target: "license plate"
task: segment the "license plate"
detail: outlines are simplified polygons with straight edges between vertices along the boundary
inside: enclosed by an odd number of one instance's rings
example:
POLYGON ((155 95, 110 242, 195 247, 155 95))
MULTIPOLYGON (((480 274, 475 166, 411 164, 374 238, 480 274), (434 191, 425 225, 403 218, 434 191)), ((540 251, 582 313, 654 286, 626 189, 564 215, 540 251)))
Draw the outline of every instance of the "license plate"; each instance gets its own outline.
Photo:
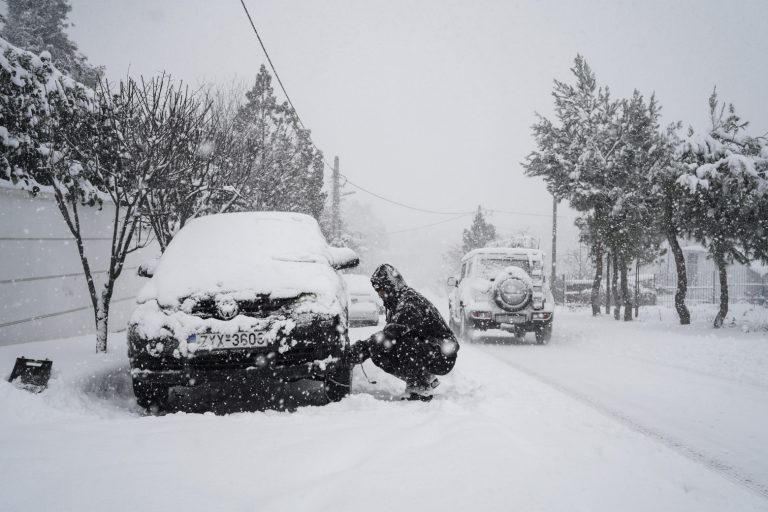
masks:
POLYGON ((500 323, 516 324, 523 323, 527 321, 526 315, 518 314, 512 314, 508 315, 496 315, 496 321, 500 323))
POLYGON ((197 350, 219 350, 266 347, 270 345, 264 337, 263 333, 252 331, 250 332, 240 332, 232 334, 206 333, 201 333, 196 335, 197 350))

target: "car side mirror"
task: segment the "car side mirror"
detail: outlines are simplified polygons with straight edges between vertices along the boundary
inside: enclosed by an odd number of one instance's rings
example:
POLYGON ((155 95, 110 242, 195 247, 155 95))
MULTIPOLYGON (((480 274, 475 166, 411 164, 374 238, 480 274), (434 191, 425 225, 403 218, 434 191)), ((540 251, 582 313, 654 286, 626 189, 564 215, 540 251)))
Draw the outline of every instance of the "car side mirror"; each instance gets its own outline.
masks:
POLYGON ((359 265, 360 261, 358 256, 353 250, 346 248, 330 247, 331 265, 334 269, 339 270, 353 268, 359 265))
POLYGON ((456 279, 457 278, 452 276, 447 279, 447 283, 449 287, 457 287, 458 285, 458 280, 456 279))
POLYGON ((159 261, 157 258, 155 258, 144 262, 140 264, 137 270, 137 275, 141 277, 151 278, 154 274, 157 265, 159 261))

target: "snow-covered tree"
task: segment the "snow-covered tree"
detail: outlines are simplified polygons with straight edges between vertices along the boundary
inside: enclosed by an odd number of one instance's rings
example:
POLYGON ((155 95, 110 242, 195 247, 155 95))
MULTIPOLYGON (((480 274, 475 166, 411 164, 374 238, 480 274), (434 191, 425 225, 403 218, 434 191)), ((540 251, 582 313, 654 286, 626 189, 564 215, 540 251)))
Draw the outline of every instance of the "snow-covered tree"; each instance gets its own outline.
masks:
POLYGON ((53 63, 58 69, 74 79, 91 87, 96 87, 103 72, 103 68, 89 64, 87 58, 78 51, 78 47, 67 35, 66 30, 71 24, 67 21, 71 8, 69 0, 6 0, 7 14, 0 36, 12 44, 38 55, 47 51, 51 56, 53 63))
POLYGON ((649 177, 653 204, 657 214, 657 221, 660 233, 664 236, 675 261, 676 273, 676 289, 674 299, 674 305, 681 324, 686 325, 690 324, 691 317, 685 302, 687 291, 687 275, 686 264, 683 251, 679 241, 680 237, 685 235, 687 227, 691 224, 691 219, 686 217, 686 210, 681 207, 683 190, 677 185, 677 180, 683 171, 680 165, 675 165, 672 158, 675 148, 679 142, 678 133, 681 123, 675 123, 667 128, 666 133, 659 135, 659 146, 663 151, 665 156, 658 166, 654 166, 649 177))
POLYGON ((631 98, 620 101, 620 135, 616 147, 616 166, 607 180, 606 187, 612 208, 608 215, 609 225, 607 232, 608 245, 615 254, 621 285, 621 294, 624 300, 624 320, 632 320, 632 310, 626 269, 634 259, 643 264, 652 261, 658 256, 661 240, 658 210, 649 182, 655 170, 666 165, 667 152, 659 128, 660 108, 653 95, 647 102, 636 89, 631 98))
POLYGON ((748 124, 737 115, 733 105, 720 104, 715 90, 709 98, 710 127, 705 131, 696 131, 691 128, 677 147, 675 158, 680 174, 676 181, 683 189, 680 207, 686 216, 692 220, 688 228, 689 233, 699 242, 707 247, 718 269, 720 288, 720 307, 714 322, 715 327, 721 327, 728 311, 728 296, 727 264, 735 260, 744 264, 755 258, 766 259, 768 242, 768 146, 764 137, 749 137, 744 131, 748 124))
POLYGON ((485 247, 489 243, 496 239, 497 235, 495 226, 488 221, 481 207, 479 205, 472 222, 469 228, 464 229, 462 236, 462 249, 465 254, 473 249, 485 247))
MULTIPOLYGON (((242 199, 240 195, 245 182, 247 165, 240 157, 245 150, 240 138, 235 135, 231 117, 220 108, 214 109, 212 100, 208 95, 192 92, 182 84, 175 84, 166 74, 143 82, 141 96, 146 99, 147 118, 153 120, 155 125, 168 131, 165 147, 159 148, 154 155, 164 160, 154 186, 149 190, 144 209, 144 216, 152 227, 162 251, 164 251, 171 239, 189 220, 202 215, 225 212, 233 208, 237 201, 242 199)), ((152 145, 157 139, 157 134, 143 129, 141 133, 153 138, 145 143, 152 145)))
POLYGON ((299 211, 319 218, 323 210, 326 195, 323 191, 323 158, 312 143, 309 130, 303 129, 296 114, 287 102, 278 103, 271 84, 272 77, 262 64, 252 89, 246 93, 246 101, 240 108, 235 118, 235 129, 239 132, 254 155, 245 189, 243 193, 248 202, 247 210, 264 210, 299 211))
POLYGON ((543 177, 549 190, 557 199, 567 199, 572 207, 585 214, 583 228, 588 229, 581 237, 589 244, 595 265, 595 270, 593 311, 597 314, 599 310, 598 298, 602 272, 602 257, 607 241, 606 236, 611 226, 608 218, 613 206, 613 198, 610 194, 610 180, 616 169, 618 149, 621 137, 621 126, 619 122, 619 102, 612 100, 608 88, 598 87, 594 73, 581 55, 577 55, 571 70, 575 80, 574 86, 555 79, 553 93, 556 122, 537 114, 538 119, 532 128, 538 149, 529 155, 523 165, 527 175, 543 177))
POLYGON ((497 240, 497 234, 495 226, 488 221, 485 214, 479 205, 474 215, 472 223, 469 228, 465 228, 462 233, 462 239, 461 243, 447 243, 447 250, 442 254, 443 264, 443 273, 451 274, 456 272, 460 265, 460 260, 465 254, 474 249, 489 246, 497 240))
MULTIPOLYGON (((659 108, 653 97, 648 101, 636 90, 630 99, 613 100, 607 87, 598 87, 594 73, 582 57, 577 55, 572 71, 575 81, 574 85, 556 80, 553 93, 555 105, 556 123, 540 115, 533 129, 538 149, 531 153, 523 164, 528 175, 542 177, 555 197, 568 200, 571 206, 582 214, 577 221, 582 242, 589 246, 595 269, 592 293, 592 308, 595 315, 600 313, 599 290, 602 280, 602 262, 605 251, 610 251, 616 270, 614 275, 621 278, 621 293, 625 309, 624 320, 632 320, 626 268, 632 261, 654 259, 659 247, 658 224, 647 178, 654 168, 664 163, 665 151, 659 140, 658 126, 659 108)), ((617 300, 615 314, 619 319, 621 302, 617 300)))

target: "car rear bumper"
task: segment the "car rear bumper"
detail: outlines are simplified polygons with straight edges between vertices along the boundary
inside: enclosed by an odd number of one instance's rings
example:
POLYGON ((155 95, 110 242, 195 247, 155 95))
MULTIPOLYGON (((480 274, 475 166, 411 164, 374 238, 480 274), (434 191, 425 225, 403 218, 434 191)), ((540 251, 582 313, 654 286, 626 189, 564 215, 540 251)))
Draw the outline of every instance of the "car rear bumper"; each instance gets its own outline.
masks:
POLYGON ((506 323, 493 320, 483 320, 471 318, 467 319, 469 325, 472 329, 481 330, 502 330, 511 332, 522 331, 528 332, 538 330, 552 324, 554 315, 551 311, 548 319, 541 319, 533 318, 531 312, 525 313, 518 313, 527 315, 525 321, 510 323, 506 323))

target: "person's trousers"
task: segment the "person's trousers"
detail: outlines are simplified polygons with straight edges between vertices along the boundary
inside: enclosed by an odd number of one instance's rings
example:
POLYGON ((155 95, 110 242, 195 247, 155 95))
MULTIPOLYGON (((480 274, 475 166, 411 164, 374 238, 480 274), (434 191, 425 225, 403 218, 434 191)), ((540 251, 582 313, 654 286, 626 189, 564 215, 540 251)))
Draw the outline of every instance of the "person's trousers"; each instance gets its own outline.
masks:
POLYGON ((402 339, 392 344, 377 342, 374 338, 360 342, 369 344, 370 356, 373 363, 386 372, 405 381, 406 383, 415 385, 426 383, 429 375, 444 375, 451 371, 455 363, 456 357, 455 351, 445 354, 441 347, 441 342, 436 340, 402 339))

